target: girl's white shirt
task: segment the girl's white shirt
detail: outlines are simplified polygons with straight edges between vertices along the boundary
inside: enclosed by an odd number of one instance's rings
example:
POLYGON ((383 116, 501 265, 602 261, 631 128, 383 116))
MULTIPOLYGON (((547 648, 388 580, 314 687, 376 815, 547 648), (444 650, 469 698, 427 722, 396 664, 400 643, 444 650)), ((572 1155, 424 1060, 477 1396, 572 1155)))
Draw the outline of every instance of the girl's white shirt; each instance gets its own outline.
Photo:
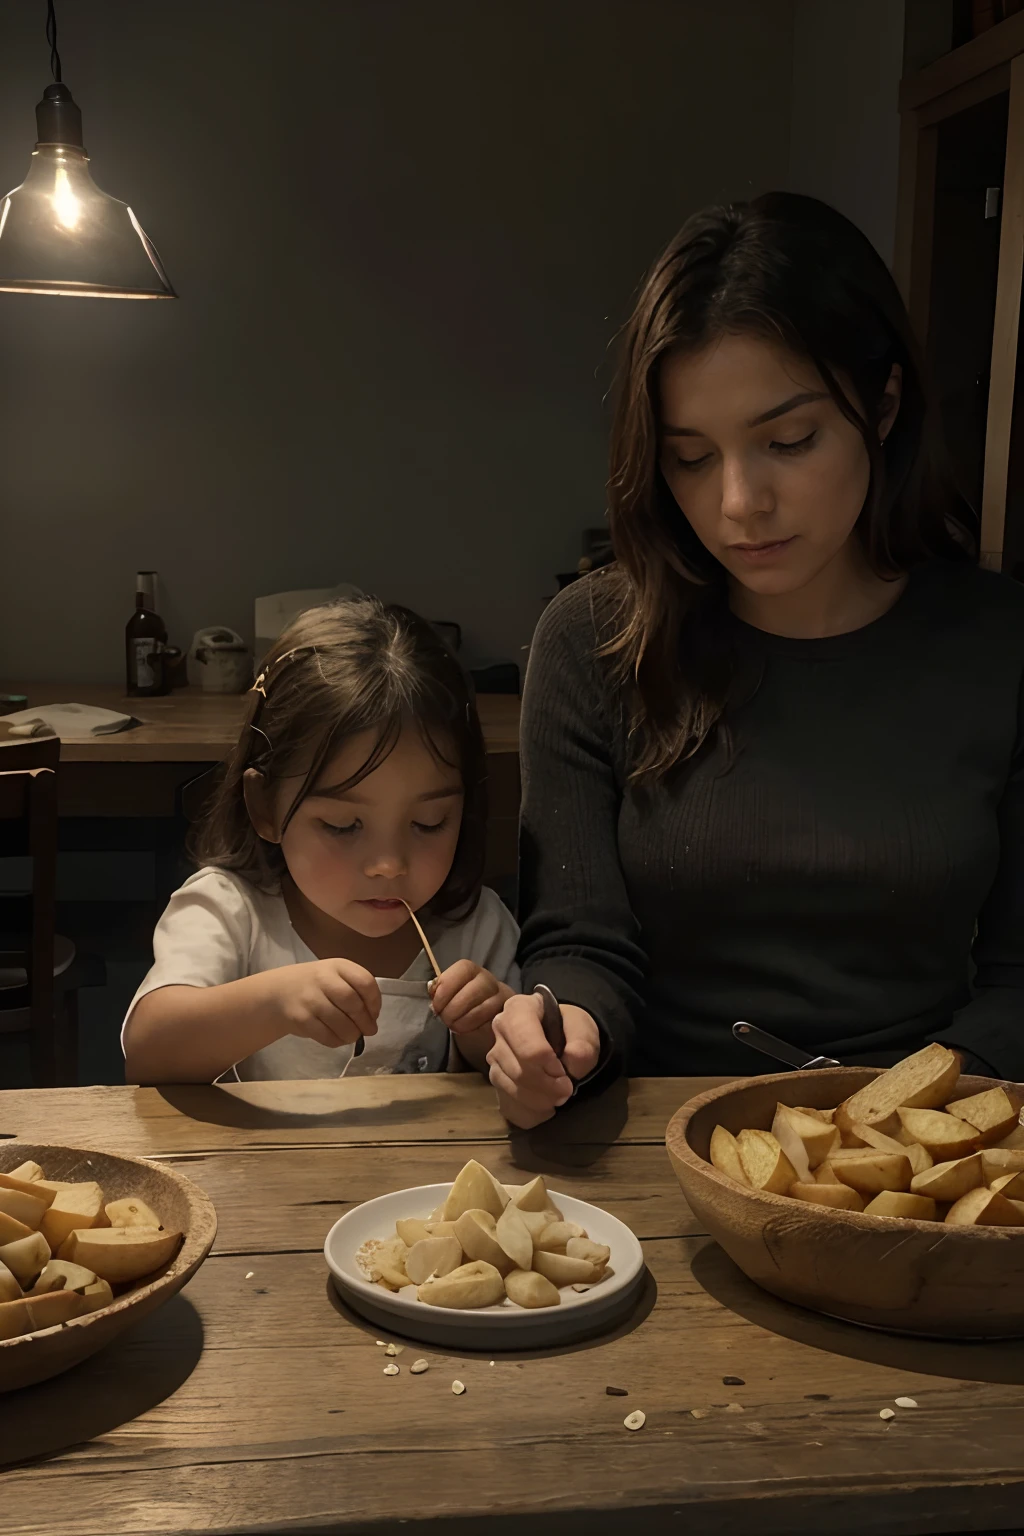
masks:
MULTIPOLYGON (((282 894, 262 892, 231 871, 203 867, 173 895, 154 933, 154 963, 132 1001, 121 1034, 141 997, 166 986, 214 986, 286 966, 312 962, 318 959, 294 930, 282 894)), ((238 1063, 226 1076, 240 1081, 325 1078, 362 1075, 443 1071, 458 1064, 457 1053, 449 1051, 449 1033, 424 998, 384 997, 376 1036, 367 1037, 362 1055, 354 1057, 352 1044, 333 1049, 296 1035, 286 1035, 238 1063)), ((521 977, 515 960, 519 931, 511 914, 493 891, 485 887, 472 914, 458 921, 436 919, 425 927, 442 971, 463 957, 475 962, 518 991, 521 977)), ((422 950, 401 979, 428 982, 434 974, 422 950)))

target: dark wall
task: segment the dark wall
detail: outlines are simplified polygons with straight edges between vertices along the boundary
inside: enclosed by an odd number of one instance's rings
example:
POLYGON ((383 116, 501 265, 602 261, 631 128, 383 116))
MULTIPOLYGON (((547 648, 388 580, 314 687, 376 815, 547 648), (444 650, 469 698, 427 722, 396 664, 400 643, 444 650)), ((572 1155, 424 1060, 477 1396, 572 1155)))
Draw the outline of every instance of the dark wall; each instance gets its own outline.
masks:
MULTIPOLYGON (((464 626, 473 659, 513 656, 528 639, 554 573, 577 558, 580 532, 603 517, 606 350, 646 264, 689 212, 709 199, 744 195, 787 180, 793 4, 783 0, 251 0, 64 0, 58 7, 65 78, 79 101, 97 183, 130 203, 159 248, 181 301, 149 304, 0 295, 0 677, 118 678, 135 569, 158 568, 173 639, 216 621, 250 634, 255 594, 349 579, 464 626)), ((42 0, 0 9, 0 183, 21 181, 34 137, 33 107, 49 77, 42 0)))

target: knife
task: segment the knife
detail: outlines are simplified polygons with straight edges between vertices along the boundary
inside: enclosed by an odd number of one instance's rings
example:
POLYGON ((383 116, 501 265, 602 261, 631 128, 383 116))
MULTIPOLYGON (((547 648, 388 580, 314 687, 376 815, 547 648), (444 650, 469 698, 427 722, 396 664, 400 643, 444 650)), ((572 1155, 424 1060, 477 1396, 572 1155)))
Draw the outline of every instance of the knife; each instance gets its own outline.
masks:
POLYGON ((734 1038, 770 1057, 796 1069, 805 1069, 842 1065, 836 1059, 825 1056, 808 1057, 805 1052, 746 1022, 740 1021, 733 1024, 732 1031, 734 1038))
MULTIPOLYGON (((430 1002, 429 984, 425 981, 416 981, 399 978, 375 977, 381 997, 400 997, 416 999, 430 1002)), ((353 1059, 359 1057, 365 1049, 365 1037, 361 1035, 355 1044, 353 1059)))

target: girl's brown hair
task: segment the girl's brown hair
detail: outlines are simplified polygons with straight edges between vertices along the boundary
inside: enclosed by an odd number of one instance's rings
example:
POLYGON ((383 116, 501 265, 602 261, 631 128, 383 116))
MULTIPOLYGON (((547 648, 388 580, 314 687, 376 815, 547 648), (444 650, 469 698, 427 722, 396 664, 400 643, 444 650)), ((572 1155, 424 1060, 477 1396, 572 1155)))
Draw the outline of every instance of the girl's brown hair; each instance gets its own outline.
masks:
POLYGON ((857 529, 870 565, 881 576, 894 578, 929 556, 961 561, 975 555, 976 521, 943 466, 918 349, 894 278, 865 236, 849 220, 815 198, 772 192, 751 203, 708 208, 690 219, 650 271, 624 335, 611 447, 609 519, 616 566, 600 583, 614 603, 609 620, 613 633, 601 652, 613 658, 630 716, 634 779, 663 778, 722 728, 734 675, 725 570, 699 542, 664 481, 659 465, 659 368, 666 354, 699 350, 726 334, 753 334, 813 363, 843 415, 860 430, 870 460, 870 484, 857 529), (879 440, 879 408, 894 364, 902 369, 902 403, 883 447, 879 440))
POLYGON ((327 761, 346 739, 364 732, 374 733, 375 743, 360 769, 340 787, 351 788, 374 770, 392 750, 404 725, 413 724, 437 759, 458 770, 464 787, 463 817, 454 860, 446 881, 430 905, 438 916, 471 910, 479 897, 483 874, 486 821, 486 758, 482 733, 466 677, 458 661, 430 624, 409 610, 368 598, 333 602, 304 612, 282 635, 263 663, 243 729, 208 807, 191 838, 191 851, 198 864, 232 870, 261 889, 276 890, 285 864, 279 846, 261 839, 251 822, 244 799, 244 775, 250 767, 262 774, 271 792, 286 778, 301 777, 302 782, 285 820, 285 827, 316 783, 327 761))

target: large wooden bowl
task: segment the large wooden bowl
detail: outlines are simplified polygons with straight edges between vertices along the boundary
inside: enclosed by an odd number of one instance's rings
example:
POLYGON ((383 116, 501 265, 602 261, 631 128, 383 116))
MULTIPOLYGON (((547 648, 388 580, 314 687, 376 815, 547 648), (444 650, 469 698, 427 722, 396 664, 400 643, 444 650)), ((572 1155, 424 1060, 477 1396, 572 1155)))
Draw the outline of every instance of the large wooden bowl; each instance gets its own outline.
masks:
POLYGON ((98 1182, 109 1200, 137 1194, 159 1215, 165 1227, 182 1231, 184 1243, 168 1268, 116 1299, 111 1307, 28 1336, 0 1341, 0 1393, 33 1384, 59 1374, 97 1352, 127 1328, 156 1309, 181 1289, 210 1252, 216 1233, 216 1212, 207 1195, 184 1176, 163 1165, 137 1158, 60 1145, 37 1144, 14 1140, 0 1142, 0 1172, 9 1172, 28 1159, 39 1163, 48 1179, 98 1182))
MULTIPOLYGON (((933 1222, 875 1217, 821 1207, 743 1187, 715 1169, 709 1161, 710 1134, 718 1123, 734 1133, 744 1128, 771 1129, 776 1103, 832 1108, 879 1074, 872 1068, 830 1068, 745 1079, 710 1090, 689 1100, 671 1119, 665 1139, 672 1164, 691 1209, 734 1262, 751 1280, 782 1299, 844 1320, 903 1333, 945 1338, 1004 1338, 1024 1336, 1024 1228, 961 1228, 933 1222)), ((962 1076, 956 1094, 963 1097, 992 1086, 991 1080, 962 1076)))

